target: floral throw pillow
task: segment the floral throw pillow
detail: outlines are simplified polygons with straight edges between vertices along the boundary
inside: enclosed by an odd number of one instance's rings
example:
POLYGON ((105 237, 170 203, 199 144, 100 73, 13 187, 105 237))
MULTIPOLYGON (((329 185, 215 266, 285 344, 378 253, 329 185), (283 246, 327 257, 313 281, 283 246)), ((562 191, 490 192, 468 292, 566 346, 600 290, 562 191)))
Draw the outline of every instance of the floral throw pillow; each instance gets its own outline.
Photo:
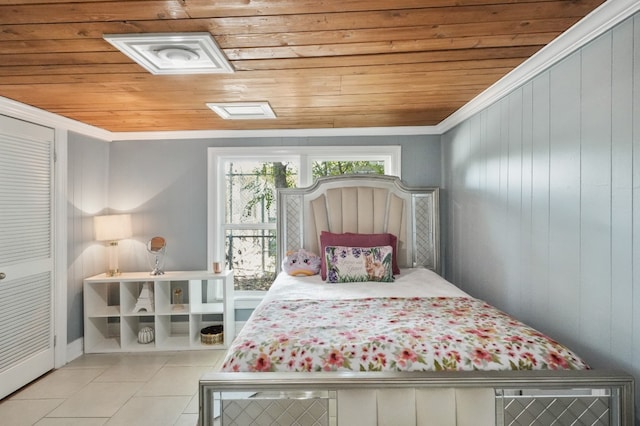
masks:
POLYGON ((393 251, 391 246, 363 247, 327 246, 324 253, 327 267, 327 282, 334 283, 359 282, 370 281, 393 282, 392 257, 393 251))
POLYGON ((396 259, 398 242, 396 236, 390 233, 374 234, 367 234, 347 233, 337 234, 326 231, 322 231, 320 236, 321 252, 321 272, 322 280, 326 280, 326 259, 324 255, 326 246, 368 247, 381 246, 390 245, 393 249, 392 260, 393 274, 398 276, 401 272, 396 259))

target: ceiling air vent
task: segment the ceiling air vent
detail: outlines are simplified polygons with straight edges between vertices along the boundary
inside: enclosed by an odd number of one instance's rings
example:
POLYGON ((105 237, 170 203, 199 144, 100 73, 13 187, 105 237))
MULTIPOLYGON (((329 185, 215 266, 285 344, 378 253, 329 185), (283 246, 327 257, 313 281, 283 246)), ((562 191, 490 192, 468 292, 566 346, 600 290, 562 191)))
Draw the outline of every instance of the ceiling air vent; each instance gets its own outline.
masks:
POLYGON ((273 119, 277 117, 271 108, 268 102, 237 102, 235 103, 207 103, 206 105, 223 118, 226 119, 273 119))
POLYGON ((233 73, 234 69, 218 46, 211 34, 206 33, 167 33, 145 34, 105 34, 103 38, 153 74, 197 74, 220 73, 233 73))

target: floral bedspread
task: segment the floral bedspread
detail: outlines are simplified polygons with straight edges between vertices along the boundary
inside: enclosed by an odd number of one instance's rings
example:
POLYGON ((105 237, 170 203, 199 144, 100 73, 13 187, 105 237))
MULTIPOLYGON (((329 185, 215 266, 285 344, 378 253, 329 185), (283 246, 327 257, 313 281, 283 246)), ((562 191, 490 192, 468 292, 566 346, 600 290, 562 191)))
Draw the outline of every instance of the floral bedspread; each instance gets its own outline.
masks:
POLYGON ((222 371, 336 371, 341 370, 364 371, 519 370, 532 369, 589 369, 587 365, 566 347, 480 300, 462 297, 436 297, 432 298, 378 298, 351 300, 310 300, 276 301, 265 304, 255 312, 250 327, 245 326, 232 345, 223 364, 222 371))

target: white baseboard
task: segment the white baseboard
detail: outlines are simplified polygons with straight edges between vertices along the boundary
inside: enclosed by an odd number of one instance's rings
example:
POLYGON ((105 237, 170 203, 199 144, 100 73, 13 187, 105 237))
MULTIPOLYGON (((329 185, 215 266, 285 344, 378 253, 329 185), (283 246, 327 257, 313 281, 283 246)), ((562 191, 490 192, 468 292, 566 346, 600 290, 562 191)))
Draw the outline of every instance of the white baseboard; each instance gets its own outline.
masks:
POLYGON ((77 339, 72 342, 67 344, 66 363, 68 363, 78 358, 84 354, 84 349, 83 337, 77 339))

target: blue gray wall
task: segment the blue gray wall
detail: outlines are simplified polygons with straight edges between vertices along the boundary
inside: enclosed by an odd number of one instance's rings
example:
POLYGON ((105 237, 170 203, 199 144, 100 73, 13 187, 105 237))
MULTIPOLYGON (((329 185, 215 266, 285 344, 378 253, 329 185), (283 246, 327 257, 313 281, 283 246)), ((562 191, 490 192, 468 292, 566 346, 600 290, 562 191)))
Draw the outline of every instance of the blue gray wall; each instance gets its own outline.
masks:
POLYGON ((207 269, 206 251, 207 247, 207 147, 330 145, 339 146, 370 145, 402 145, 402 174, 407 184, 440 186, 441 172, 440 136, 388 136, 382 137, 286 138, 239 139, 115 142, 110 144, 109 203, 112 209, 133 213, 134 239, 138 241, 131 254, 121 259, 122 270, 144 270, 148 267, 144 242, 155 235, 164 236, 167 240, 166 270, 207 269))
POLYGON ((120 243, 120 268, 124 271, 148 270, 149 266, 145 244, 152 236, 161 235, 167 239, 166 270, 207 270, 207 148, 212 147, 285 146, 330 145, 337 146, 398 145, 402 147, 402 177, 407 184, 414 186, 441 186, 441 156, 439 136, 309 137, 234 139, 100 142, 74 135, 69 142, 69 264, 69 293, 68 342, 82 337, 82 279, 104 271, 106 255, 103 244, 93 241, 91 216, 98 213, 132 212, 133 238, 120 243))
POLYGON ((93 227, 93 215, 105 213, 108 206, 108 178, 109 146, 106 142, 88 138, 74 133, 69 133, 68 141, 67 212, 67 259, 68 263, 67 278, 67 303, 68 319, 67 323, 68 343, 83 336, 83 306, 82 279, 104 272, 106 265, 106 254, 105 247, 94 240, 93 227))
POLYGON ((443 136, 443 181, 448 210, 445 238, 447 245, 446 277, 473 295, 483 298, 574 348, 595 367, 624 369, 638 377, 640 368, 640 220, 640 16, 624 22, 443 136))

